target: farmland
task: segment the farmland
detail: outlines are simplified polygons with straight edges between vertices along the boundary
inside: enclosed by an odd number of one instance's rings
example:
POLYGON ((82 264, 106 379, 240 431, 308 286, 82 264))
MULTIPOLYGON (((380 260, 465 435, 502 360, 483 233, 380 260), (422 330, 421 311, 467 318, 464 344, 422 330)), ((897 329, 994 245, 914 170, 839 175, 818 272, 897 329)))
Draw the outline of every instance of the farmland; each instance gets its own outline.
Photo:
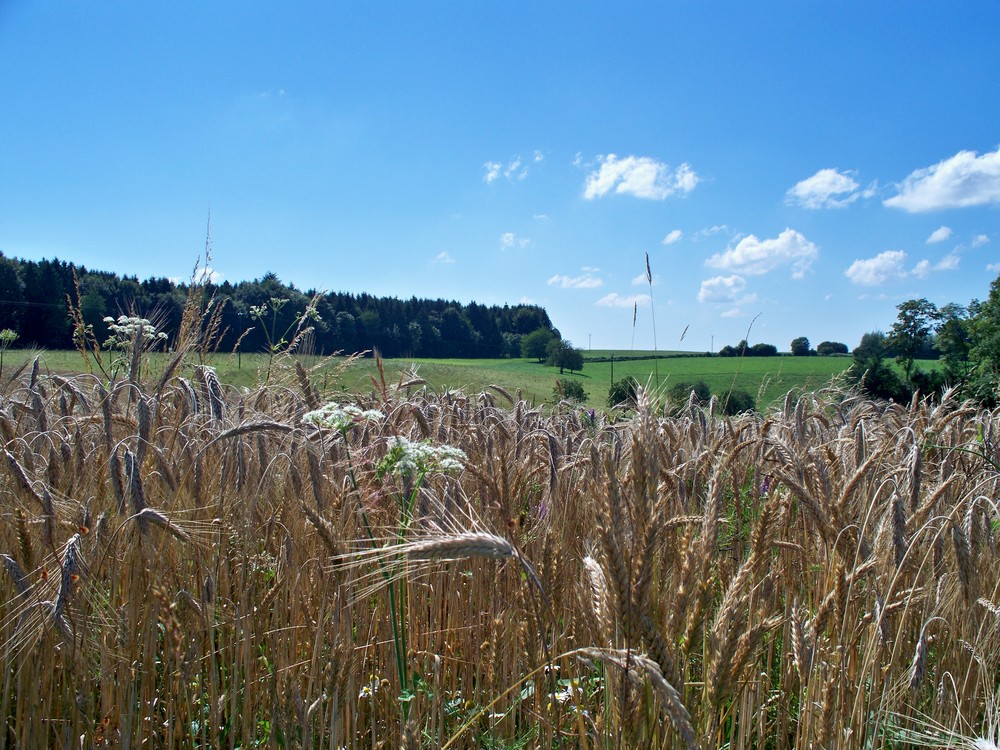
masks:
MULTIPOLYGON (((452 389, 475 393, 488 385, 497 385, 512 393, 520 392, 525 400, 532 404, 552 403, 555 383, 561 377, 581 382, 587 395, 586 406, 600 408, 604 406, 612 379, 612 366, 614 381, 631 375, 641 383, 666 389, 677 383, 703 380, 714 394, 723 395, 731 389, 743 389, 754 395, 762 407, 782 400, 789 390, 801 392, 825 388, 850 365, 850 357, 796 357, 732 358, 685 356, 656 359, 618 360, 614 362, 587 362, 582 371, 560 375, 557 369, 530 359, 384 359, 384 375, 388 381, 409 380, 414 373, 437 393, 452 389)), ((301 361, 308 369, 320 365, 316 375, 321 386, 345 393, 366 393, 372 389, 372 378, 380 379, 374 358, 358 359, 344 370, 344 358, 301 357, 301 361)), ((206 358, 224 383, 242 387, 252 387, 267 367, 267 356, 262 354, 243 355, 215 354, 206 358)), ((53 372, 69 373, 84 370, 84 361, 77 352, 52 351, 42 353, 42 363, 53 372)), ((29 361, 37 352, 25 351, 7 351, 5 362, 8 370, 29 361)), ((150 373, 161 371, 167 359, 164 354, 151 354, 149 358, 150 373)), ((652 355, 645 352, 629 352, 625 356, 652 355)), ((595 352, 587 356, 607 356, 610 352, 595 352)))
MULTIPOLYGON (((393 362, 383 382, 351 397, 353 378, 369 378, 372 362, 306 363, 279 355, 251 386, 226 385, 191 351, 169 360, 137 350, 132 376, 65 375, 33 358, 11 381, 17 357, 6 359, 0 421, 5 446, 0 476, 3 672, 1 700, 6 746, 122 746, 152 740, 158 747, 810 747, 887 748, 942 740, 945 729, 979 734, 995 708, 1000 616, 998 414, 959 403, 878 404, 845 392, 793 393, 766 411, 727 419, 697 407, 669 419, 644 395, 628 419, 538 405, 474 385, 472 365, 451 362, 439 372, 468 384, 464 393, 416 384, 398 390, 393 362)), ((691 368, 682 377, 714 374, 696 360, 676 360, 691 368)), ((514 361, 511 377, 537 366, 514 361)))

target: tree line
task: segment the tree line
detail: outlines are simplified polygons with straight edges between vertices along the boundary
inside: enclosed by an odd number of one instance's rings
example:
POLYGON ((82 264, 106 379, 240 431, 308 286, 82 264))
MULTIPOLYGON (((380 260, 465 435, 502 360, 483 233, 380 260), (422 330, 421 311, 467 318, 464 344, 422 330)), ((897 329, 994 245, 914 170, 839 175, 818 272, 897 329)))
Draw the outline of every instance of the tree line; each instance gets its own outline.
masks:
POLYGON ((876 331, 866 332, 853 352, 854 361, 847 375, 871 396, 899 401, 909 400, 915 392, 927 395, 938 394, 949 388, 955 389, 960 397, 969 398, 991 407, 997 406, 1000 386, 1000 275, 991 284, 986 301, 973 300, 967 305, 949 303, 939 307, 924 298, 907 300, 897 306, 897 318, 888 332, 876 331), (934 367, 920 367, 920 360, 937 361, 934 367), (890 358, 895 359, 898 370, 887 364, 890 358))
MULTIPOLYGON (((816 355, 827 356, 839 354, 847 354, 849 350, 846 344, 839 342, 823 341, 813 350, 808 337, 802 336, 791 340, 789 352, 794 356, 812 356, 816 355)), ((722 347, 718 353, 719 357, 758 357, 779 356, 779 351, 775 345, 767 343, 758 343, 750 346, 744 338, 735 346, 727 345, 722 347)))
MULTIPOLYGON (((318 295, 316 290, 301 291, 269 272, 257 280, 208 284, 207 291, 223 303, 221 350, 249 352, 264 351, 311 308, 312 348, 316 353, 353 352, 377 349, 386 357, 493 358, 521 356, 521 337, 541 329, 561 341, 545 309, 534 304, 491 306, 438 299, 406 299, 340 292, 318 295)), ((70 304, 78 307, 98 342, 106 341, 112 333, 105 318, 134 313, 149 319, 169 336, 178 328, 189 285, 164 278, 145 279, 92 269, 57 259, 34 261, 9 258, 0 253, 0 328, 18 332, 18 345, 64 350, 73 347, 73 327, 68 313, 70 304)))

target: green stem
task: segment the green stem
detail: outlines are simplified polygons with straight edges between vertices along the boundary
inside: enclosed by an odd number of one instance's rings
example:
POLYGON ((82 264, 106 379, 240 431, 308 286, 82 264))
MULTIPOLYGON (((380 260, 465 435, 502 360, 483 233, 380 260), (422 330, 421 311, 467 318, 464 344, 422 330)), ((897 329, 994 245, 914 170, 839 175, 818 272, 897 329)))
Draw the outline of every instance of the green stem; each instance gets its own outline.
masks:
MULTIPOLYGON (((397 674, 402 690, 407 692, 409 688, 408 672, 406 664, 405 624, 397 611, 395 586, 392 573, 381 559, 377 559, 379 570, 387 584, 393 642, 396 660, 397 674)), ((346 430, 342 430, 348 467, 348 475, 352 490, 356 498, 358 507, 369 542, 374 546, 375 540, 370 521, 361 499, 359 489, 354 471, 346 430)), ((404 596, 405 584, 400 587, 400 606, 405 604, 404 596)), ((408 704, 403 703, 404 720, 408 712, 408 704)), ((402 542, 402 534, 398 538, 398 543, 402 542)))

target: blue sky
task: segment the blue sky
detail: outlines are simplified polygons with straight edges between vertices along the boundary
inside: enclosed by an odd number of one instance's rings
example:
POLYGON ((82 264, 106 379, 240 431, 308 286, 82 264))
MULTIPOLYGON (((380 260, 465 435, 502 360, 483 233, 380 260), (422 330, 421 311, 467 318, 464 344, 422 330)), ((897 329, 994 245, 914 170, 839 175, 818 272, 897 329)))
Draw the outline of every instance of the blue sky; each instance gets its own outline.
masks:
POLYGON ((652 348, 654 325, 659 348, 705 350, 749 337, 786 349, 794 336, 856 344, 864 331, 891 326, 898 302, 922 295, 939 304, 985 297, 1000 265, 1000 6, 984 2, 539 3, 535 2, 91 3, 0 0, 0 251, 11 257, 64 259, 129 275, 186 278, 203 248, 209 211, 216 274, 234 282, 273 272, 297 287, 502 304, 529 301, 543 305, 566 338, 585 347, 652 348), (645 282, 647 252, 655 284, 645 282))

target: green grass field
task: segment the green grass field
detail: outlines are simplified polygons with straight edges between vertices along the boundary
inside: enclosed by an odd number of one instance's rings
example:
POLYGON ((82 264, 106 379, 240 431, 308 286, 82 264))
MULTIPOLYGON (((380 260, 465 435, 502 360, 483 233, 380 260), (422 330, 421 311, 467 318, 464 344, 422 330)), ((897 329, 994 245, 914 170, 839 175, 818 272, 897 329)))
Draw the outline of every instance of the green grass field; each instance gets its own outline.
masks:
MULTIPOLYGON (((724 395, 731 389, 742 389, 752 393, 762 407, 782 399, 789 390, 815 390, 826 386, 849 367, 852 360, 848 357, 809 357, 725 358, 696 356, 609 362, 587 362, 581 372, 560 374, 557 369, 526 359, 449 359, 393 359, 384 361, 385 379, 390 386, 404 380, 412 370, 434 391, 453 389, 476 392, 489 385, 497 385, 535 404, 552 403, 555 383, 561 377, 578 381, 584 386, 588 406, 604 407, 611 381, 631 375, 639 381, 668 389, 678 382, 704 380, 714 394, 724 395)), ((301 360, 306 367, 317 367, 313 381, 325 391, 352 393, 369 391, 378 375, 374 358, 361 359, 346 367, 342 358, 324 359, 304 356, 301 360)), ((262 354, 244 355, 215 354, 206 363, 214 366, 223 382, 239 387, 252 387, 262 380, 267 368, 267 356, 262 354)), ((82 372, 85 362, 76 351, 40 351, 43 366, 52 372, 82 372)), ((12 350, 4 354, 4 374, 6 378, 40 352, 29 350, 12 350)), ((165 355, 150 357, 151 376, 155 377, 166 362, 165 355)), ((640 356, 647 352, 619 352, 617 356, 640 356)), ((592 351, 585 356, 607 356, 610 352, 592 351)))

